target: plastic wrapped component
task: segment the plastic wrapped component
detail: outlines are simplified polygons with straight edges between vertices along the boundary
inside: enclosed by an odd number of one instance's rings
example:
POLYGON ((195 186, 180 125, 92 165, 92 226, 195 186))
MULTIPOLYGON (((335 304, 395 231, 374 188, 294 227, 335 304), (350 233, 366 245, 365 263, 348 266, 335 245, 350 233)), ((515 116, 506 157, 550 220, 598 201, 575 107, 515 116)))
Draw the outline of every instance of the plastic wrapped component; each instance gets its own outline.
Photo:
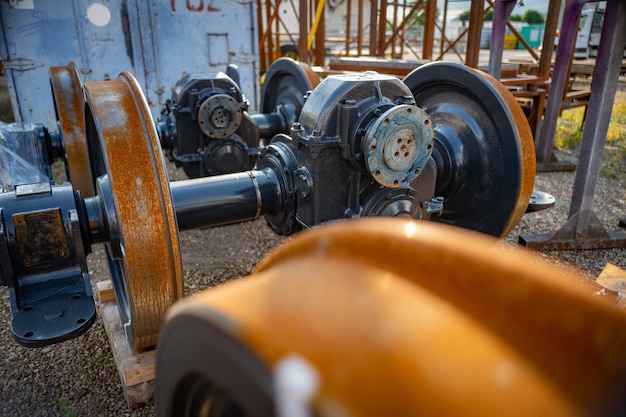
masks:
POLYGON ((14 123, 8 124, 0 121, 0 186, 5 190, 11 190, 17 185, 47 181, 51 178, 51 174, 48 153, 45 143, 45 132, 43 126, 32 123, 14 123))

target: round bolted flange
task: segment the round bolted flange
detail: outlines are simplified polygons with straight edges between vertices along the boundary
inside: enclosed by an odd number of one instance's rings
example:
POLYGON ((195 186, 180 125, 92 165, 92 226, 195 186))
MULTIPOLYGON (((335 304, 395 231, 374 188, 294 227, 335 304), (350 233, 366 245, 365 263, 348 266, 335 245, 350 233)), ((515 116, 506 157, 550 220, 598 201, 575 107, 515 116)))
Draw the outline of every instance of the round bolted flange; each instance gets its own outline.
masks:
POLYGON ((421 171, 432 151, 433 129, 428 116, 422 109, 411 105, 398 105, 380 114, 376 120, 367 128, 363 142, 363 153, 367 155, 366 164, 368 170, 377 183, 386 187, 393 188, 409 183, 414 180, 421 171))
POLYGON ((107 197, 111 200, 104 201, 110 242, 106 251, 121 318, 130 342, 137 350, 155 346, 163 314, 183 294, 182 269, 176 219, 169 188, 169 182, 158 138, 148 105, 139 85, 130 73, 124 72, 114 81, 85 83, 85 124, 93 177, 97 178, 106 175, 107 181, 99 180, 102 198, 107 197), (110 187, 110 192, 103 192, 103 186, 110 187))
POLYGON ((215 94, 204 101, 198 110, 198 120, 201 130, 208 136, 214 139, 218 139, 226 137, 234 133, 241 124, 243 113, 237 101, 231 96, 224 94, 215 94))

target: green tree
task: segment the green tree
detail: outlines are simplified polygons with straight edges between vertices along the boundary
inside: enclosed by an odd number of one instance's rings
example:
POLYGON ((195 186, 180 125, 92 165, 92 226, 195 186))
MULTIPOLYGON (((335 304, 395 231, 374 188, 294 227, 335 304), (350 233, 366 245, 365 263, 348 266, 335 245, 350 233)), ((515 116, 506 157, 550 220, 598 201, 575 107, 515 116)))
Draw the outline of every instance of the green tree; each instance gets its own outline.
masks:
POLYGON ((539 12, 537 10, 529 9, 524 14, 522 18, 522 20, 529 24, 541 24, 545 22, 545 19, 543 15, 539 12))
MULTIPOLYGON (((460 21, 468 21, 470 16, 470 12, 469 11, 465 11, 461 13, 460 13, 458 17, 456 18, 460 21)), ((487 13, 485 13, 483 20, 486 21, 492 21, 493 19, 493 10, 490 9, 487 13)))
POLYGON ((512 14, 509 19, 511 21, 520 22, 524 21, 522 16, 518 14, 512 14))

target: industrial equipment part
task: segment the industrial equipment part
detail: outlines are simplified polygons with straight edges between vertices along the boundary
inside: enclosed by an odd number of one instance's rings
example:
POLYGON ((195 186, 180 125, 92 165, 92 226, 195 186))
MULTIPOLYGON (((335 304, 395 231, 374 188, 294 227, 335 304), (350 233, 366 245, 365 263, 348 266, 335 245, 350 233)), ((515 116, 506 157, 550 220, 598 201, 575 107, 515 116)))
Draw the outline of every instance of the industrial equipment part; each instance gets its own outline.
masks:
MULTIPOLYGON (((520 243, 536 248, 559 250, 610 248, 624 248, 626 244, 626 233, 622 231, 610 231, 606 229, 593 210, 593 202, 609 125, 611 113, 622 67, 622 58, 626 45, 626 3, 618 0, 606 1, 606 13, 602 30, 600 47, 595 64, 589 105, 586 113, 578 164, 574 181, 568 219, 564 225, 556 231, 537 235, 527 234, 520 237, 520 243)), ((550 154, 563 91, 568 79, 567 70, 571 57, 580 11, 585 1, 579 0, 566 0, 563 21, 568 24, 560 39, 555 64, 555 69, 540 138, 538 142, 538 162, 545 164, 550 163, 550 154)), ((622 219, 618 219, 619 226, 624 227, 625 223, 622 219)))
POLYGON ((72 184, 73 188, 80 191, 84 198, 94 195, 93 183, 90 172, 87 145, 85 140, 82 83, 75 64, 71 62, 66 66, 50 67, 49 71, 57 125, 47 127, 40 123, 14 123, 3 126, 0 130, 2 136, 0 154, 3 163, 0 172, 0 184, 10 191, 17 185, 39 182, 48 179, 52 179, 52 164, 57 159, 62 161, 66 171, 65 175, 72 184))
POLYGON ((433 122, 435 133, 435 141, 433 155, 438 169, 436 195, 445 197, 444 211, 434 220, 494 235, 504 235, 516 225, 527 208, 533 189, 535 174, 534 145, 531 132, 523 112, 511 94, 496 80, 487 74, 459 64, 435 62, 420 67, 403 79, 415 97, 416 105, 424 109, 433 122))
POLYGON ((240 91, 238 70, 235 66, 229 65, 226 72, 188 74, 178 81, 162 113, 162 119, 158 124, 162 145, 168 157, 184 170, 188 177, 193 178, 244 171, 253 168, 260 153, 260 139, 268 140, 280 133, 288 133, 291 126, 297 119, 304 103, 304 95, 321 82, 308 65, 285 58, 275 61, 265 75, 261 100, 261 113, 248 114, 249 101, 240 91))
POLYGON ((253 119, 259 128, 261 137, 265 139, 270 139, 278 133, 288 133, 291 126, 298 118, 304 103, 304 97, 308 91, 314 90, 321 81, 319 77, 308 64, 287 58, 280 58, 272 63, 263 79, 260 106, 260 114, 252 114, 253 119))
MULTIPOLYGON (((172 303, 182 295, 182 272, 177 234, 179 230, 233 223, 265 216, 268 224, 276 233, 286 234, 336 219, 376 216, 400 216, 425 219, 444 211, 450 196, 434 194, 441 178, 450 181, 449 165, 437 165, 444 158, 433 144, 433 134, 438 128, 425 111, 416 106, 410 89, 397 78, 371 73, 329 77, 307 96, 298 121, 292 125, 290 136, 279 134, 261 151, 256 170, 169 183, 155 126, 140 88, 130 73, 123 73, 115 80, 84 84, 85 108, 85 131, 95 195, 88 198, 44 184, 30 185, 36 192, 13 191, 1 194, 0 253, 3 280, 11 289, 14 319, 28 306, 30 329, 12 327, 17 340, 32 347, 57 341, 60 336, 51 337, 45 330, 51 319, 46 313, 55 296, 67 293, 58 268, 75 271, 74 275, 84 277, 86 273, 82 266, 93 244, 105 243, 117 300, 129 341, 138 349, 154 346, 163 314, 172 303), (65 241, 68 250, 38 258, 37 268, 30 268, 28 254, 39 249, 45 254, 49 251, 47 234, 36 232, 46 220, 39 214, 56 212, 56 241, 65 241), (33 301, 24 298, 22 289, 38 281, 42 282, 42 296, 33 301), (16 231, 16 218, 23 219, 25 233, 16 231), (48 204, 53 196, 64 201, 48 204), (73 220, 72 227, 62 226, 68 219, 73 220), (57 261, 62 257, 74 268, 57 261)), ((530 198, 523 190, 525 182, 512 182, 509 187, 519 190, 506 195, 514 201, 498 206, 498 216, 509 221, 486 231, 499 236, 519 220, 530 198)), ((469 172, 463 164, 472 165, 475 155, 471 154, 464 160, 455 162, 455 181, 462 187, 460 173, 469 172)), ((68 337, 86 330, 66 325, 68 337)), ((525 142, 517 135, 519 161, 525 142)), ((522 127, 512 127, 504 133, 523 134, 522 127)), ((525 119, 504 119, 505 123, 526 123, 525 119)), ((490 163, 498 163, 500 155, 494 152, 490 163)), ((445 140, 446 129, 441 129, 439 140, 445 140)))
POLYGON ((172 306, 159 339, 156 367, 156 408, 159 416, 197 416, 230 415, 265 416, 419 416, 426 415, 509 416, 547 415, 554 416, 599 416, 620 415, 626 406, 626 316, 613 300, 593 294, 597 290, 587 278, 565 268, 552 265, 523 250, 498 247, 494 238, 443 225, 399 219, 363 219, 324 226, 292 239, 265 258, 251 276, 197 294, 172 306))
POLYGON ((220 72, 212 74, 186 74, 175 86, 171 97, 162 113, 163 119, 159 125, 162 146, 168 157, 184 170, 188 177, 193 178, 205 176, 244 171, 253 168, 259 152, 259 134, 247 112, 249 103, 234 80, 238 78, 235 68, 230 67, 227 73, 220 72))
POLYGON ((54 66, 49 69, 55 111, 57 123, 57 131, 60 137, 59 142, 60 149, 58 155, 63 157, 68 179, 72 184, 73 188, 80 191, 83 197, 90 197, 94 195, 93 181, 90 170, 84 124, 84 101, 82 89, 82 82, 76 65, 71 61, 67 66, 54 66))
POLYGON ((51 178, 51 169, 50 165, 55 153, 59 151, 58 136, 50 133, 43 125, 31 123, 14 123, 8 124, 0 122, 0 190, 13 190, 14 186, 47 180, 51 178))

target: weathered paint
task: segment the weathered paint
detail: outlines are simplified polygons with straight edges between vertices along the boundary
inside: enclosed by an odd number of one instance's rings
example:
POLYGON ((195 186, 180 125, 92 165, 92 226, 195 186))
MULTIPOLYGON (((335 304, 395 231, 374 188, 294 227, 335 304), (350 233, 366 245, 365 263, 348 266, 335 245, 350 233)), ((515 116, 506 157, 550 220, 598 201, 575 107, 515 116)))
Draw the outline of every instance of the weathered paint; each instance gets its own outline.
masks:
POLYGON ((241 75, 242 91, 251 102, 251 109, 256 109, 258 100, 258 75, 257 42, 255 30, 256 6, 255 1, 213 0, 184 0, 162 1, 112 0, 96 3, 86 0, 51 0, 41 1, 35 0, 30 8, 17 8, 14 2, 0 2, 0 58, 7 73, 7 84, 11 94, 16 121, 42 123, 51 130, 57 130, 48 69, 53 66, 65 66, 73 60, 84 82, 114 79, 123 71, 129 71, 136 77, 147 98, 153 117, 157 117, 176 83, 185 73, 225 71, 227 64, 237 64, 241 75), (108 10, 109 16, 88 16, 88 8, 96 4, 101 5, 96 10, 108 10))

